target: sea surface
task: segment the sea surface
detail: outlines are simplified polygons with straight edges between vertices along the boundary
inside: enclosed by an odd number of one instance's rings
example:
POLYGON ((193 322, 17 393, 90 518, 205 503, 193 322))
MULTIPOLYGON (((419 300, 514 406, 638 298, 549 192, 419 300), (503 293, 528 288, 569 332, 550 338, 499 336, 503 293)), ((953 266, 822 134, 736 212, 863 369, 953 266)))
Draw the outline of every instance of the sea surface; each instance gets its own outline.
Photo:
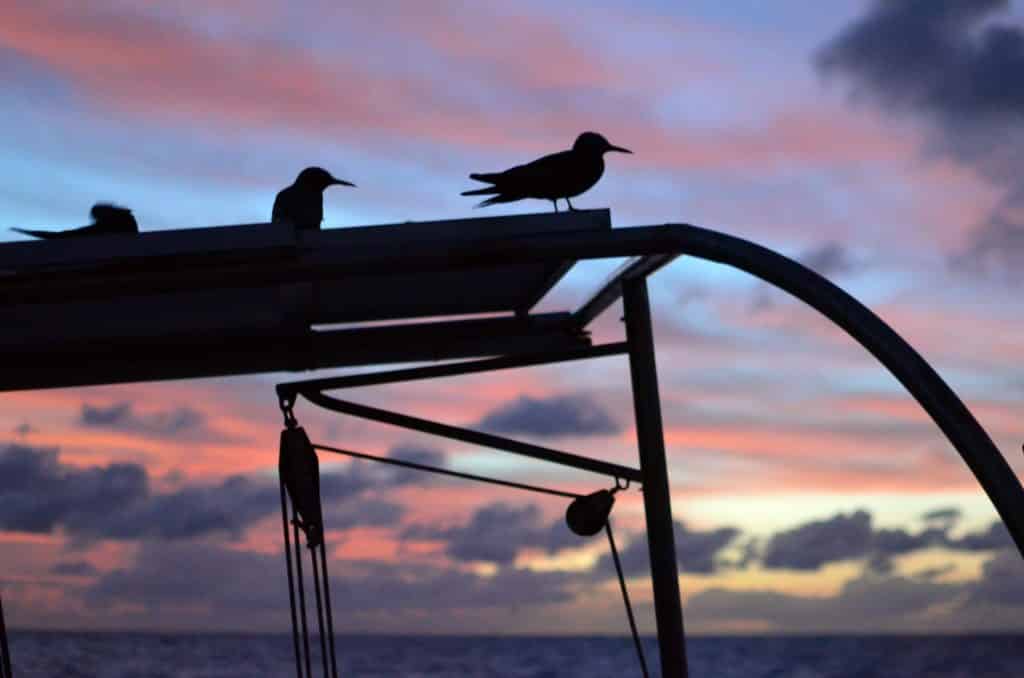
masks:
MULTIPOLYGON (((953 636, 695 637, 687 641, 691 677, 789 678, 930 676, 949 678, 1024 677, 1024 636, 953 636)), ((15 678, 203 678, 294 677, 296 673, 290 635, 162 634, 16 632, 10 638, 15 678)), ((629 637, 493 637, 339 636, 336 645, 340 676, 455 677, 459 676, 560 677, 641 676, 635 649, 629 637)), ((658 675, 656 643, 649 637, 644 644, 653 675, 658 675)), ((322 676, 322 669, 314 666, 313 676, 322 676)))

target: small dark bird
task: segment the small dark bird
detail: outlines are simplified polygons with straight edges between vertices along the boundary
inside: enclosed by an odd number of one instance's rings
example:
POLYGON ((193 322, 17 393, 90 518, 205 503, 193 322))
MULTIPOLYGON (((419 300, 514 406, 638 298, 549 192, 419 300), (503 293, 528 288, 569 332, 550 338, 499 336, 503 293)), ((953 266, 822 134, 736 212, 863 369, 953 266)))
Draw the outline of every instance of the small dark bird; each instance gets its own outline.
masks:
POLYGON ((319 167, 307 167, 300 172, 294 183, 280 191, 275 198, 272 210, 272 222, 289 222, 299 229, 310 230, 320 230, 323 214, 323 190, 332 185, 339 185, 355 187, 355 184, 335 178, 327 171, 319 167))
POLYGON ((97 203, 91 208, 90 213, 94 223, 85 226, 61 231, 43 231, 30 229, 12 228, 14 231, 42 239, 56 239, 89 236, 120 234, 136 234, 140 231, 131 210, 106 203, 97 203))
POLYGON ((633 153, 627 149, 612 145, 600 133, 586 132, 579 135, 571 149, 546 156, 524 165, 517 166, 500 173, 470 174, 471 179, 492 184, 488 187, 463 192, 462 195, 493 195, 479 204, 478 207, 530 198, 550 200, 558 212, 557 200, 564 198, 570 210, 575 210, 569 199, 589 190, 602 176, 604 169, 603 154, 610 151, 633 153))

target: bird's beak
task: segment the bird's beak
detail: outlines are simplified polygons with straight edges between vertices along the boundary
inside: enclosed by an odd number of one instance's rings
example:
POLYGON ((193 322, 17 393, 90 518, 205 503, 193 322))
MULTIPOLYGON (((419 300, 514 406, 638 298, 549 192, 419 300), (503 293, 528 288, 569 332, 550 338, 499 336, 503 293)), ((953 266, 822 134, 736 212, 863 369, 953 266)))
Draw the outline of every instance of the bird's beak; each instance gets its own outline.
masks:
POLYGON ((608 151, 612 151, 630 154, 633 152, 628 149, 609 144, 606 150, 608 151))
POLYGON ((332 176, 331 177, 331 182, 327 185, 340 185, 352 187, 356 187, 355 184, 347 181, 338 179, 332 176))

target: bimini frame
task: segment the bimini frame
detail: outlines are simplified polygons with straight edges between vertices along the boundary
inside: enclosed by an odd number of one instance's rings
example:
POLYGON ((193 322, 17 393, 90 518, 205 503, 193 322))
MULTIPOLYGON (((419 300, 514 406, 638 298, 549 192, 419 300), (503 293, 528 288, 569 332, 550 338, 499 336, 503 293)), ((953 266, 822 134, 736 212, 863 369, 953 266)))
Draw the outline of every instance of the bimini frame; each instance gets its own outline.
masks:
MULTIPOLYGON (((734 266, 779 287, 819 310, 865 347, 907 388, 944 432, 978 478, 1010 530, 1019 549, 1024 553, 1024 491, 994 444, 960 400, 918 353, 873 313, 835 285, 800 264, 766 248, 720 233, 683 224, 622 230, 593 236, 582 243, 553 238, 545 243, 527 243, 513 255, 502 247, 501 259, 529 260, 571 256, 577 258, 637 254, 572 315, 583 328, 621 297, 623 302, 627 341, 571 351, 501 356, 492 359, 279 384, 278 397, 290 406, 299 395, 329 410, 642 483, 661 664, 664 677, 687 676, 687 667, 669 488, 646 277, 682 253, 734 266), (640 462, 638 470, 338 399, 323 393, 328 390, 448 376, 622 354, 629 358, 640 462)), ((499 254, 474 251, 454 255, 464 262, 482 263, 499 254)), ((435 253, 418 252, 418 264, 427 266, 435 253)))
MULTIPOLYGON (((66 267, 67 252, 42 243, 0 245, 0 310, 23 322, 6 323, 5 352, 0 358, 0 390, 8 390, 374 364, 491 357, 491 361, 438 366, 281 385, 282 398, 302 395, 333 409, 387 421, 643 483, 662 675, 677 678, 687 674, 671 510, 646 277, 681 254, 735 267, 782 289, 822 313, 868 350, 897 378, 937 424, 982 485, 1022 554, 1024 550, 1024 489, 992 441, 958 397, 918 353, 870 310, 825 278, 777 252, 730 235, 686 224, 610 229, 576 228, 595 219, 609 220, 605 211, 412 224, 427 233, 497 229, 492 237, 418 237, 398 247, 382 229, 344 229, 304 235, 274 225, 216 229, 97 239, 87 244, 100 257, 84 272, 80 261, 66 267), (629 356, 640 456, 639 470, 480 434, 350 403, 322 394, 328 389, 556 361, 577 350, 576 358, 623 352, 629 356), (322 286, 400 273, 404 277, 534 265, 547 267, 543 282, 507 317, 363 327, 323 331, 312 328, 311 311, 323 303, 322 286), (166 322, 168 312, 178 313, 176 324, 194 319, 188 295, 206 301, 214 292, 232 304, 205 320, 213 330, 198 326, 186 342, 156 325, 138 336, 119 334, 116 346, 99 346, 89 331, 77 345, 57 349, 46 343, 53 337, 66 338, 69 323, 60 312, 65 299, 85 297, 112 305, 150 293, 152 300, 128 310, 143 323, 166 322), (530 314, 538 300, 575 260, 634 257, 574 313, 530 314), (585 327, 621 297, 625 311, 626 343, 592 348, 585 327), (517 220, 558 226, 551 230, 502 234, 499 228, 517 220), (195 252, 195 241, 209 242, 211 251, 195 252), (258 305, 259 315, 230 315, 258 305), (186 252, 174 243, 190 238, 186 252)), ((71 309, 87 318, 96 309, 79 305, 71 309)), ((395 225, 395 237, 407 226, 395 225)))

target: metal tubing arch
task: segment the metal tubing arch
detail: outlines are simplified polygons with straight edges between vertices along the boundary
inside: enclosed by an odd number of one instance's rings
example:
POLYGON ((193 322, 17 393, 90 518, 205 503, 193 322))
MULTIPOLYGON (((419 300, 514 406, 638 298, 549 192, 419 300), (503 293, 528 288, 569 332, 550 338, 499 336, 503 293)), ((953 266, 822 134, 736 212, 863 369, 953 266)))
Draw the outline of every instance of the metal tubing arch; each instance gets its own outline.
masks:
POLYGON ((784 255, 744 239, 708 229, 687 225, 673 224, 663 227, 667 243, 681 253, 737 268, 782 289, 820 312, 863 346, 898 380, 925 410, 957 450, 986 492, 1024 558, 1024 488, 990 437, 960 399, 923 357, 886 323, 848 293, 822 276, 784 255))

